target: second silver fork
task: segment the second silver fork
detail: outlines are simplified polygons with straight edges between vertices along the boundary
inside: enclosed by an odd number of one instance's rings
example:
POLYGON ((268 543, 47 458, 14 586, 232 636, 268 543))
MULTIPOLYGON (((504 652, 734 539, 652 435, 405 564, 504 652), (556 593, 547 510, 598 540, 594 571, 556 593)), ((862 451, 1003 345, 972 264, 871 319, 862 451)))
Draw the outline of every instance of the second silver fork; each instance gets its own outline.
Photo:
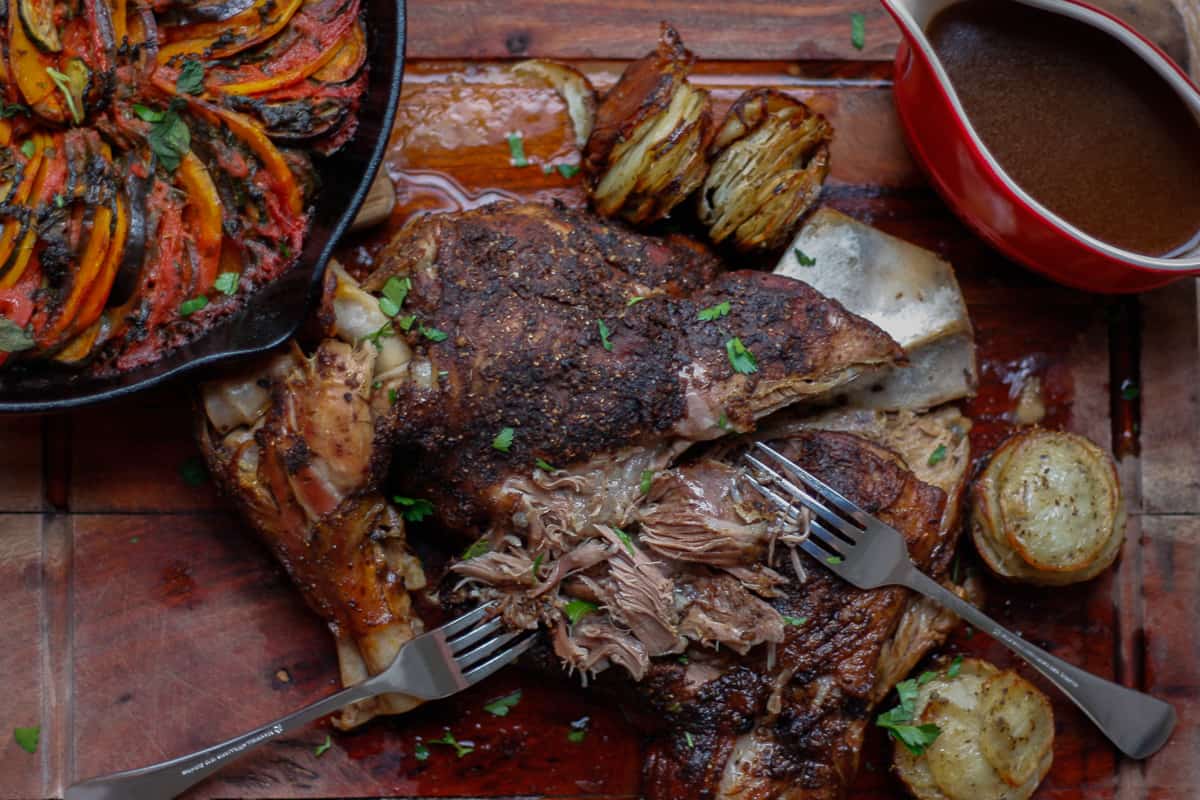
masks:
POLYGON ((512 662, 535 642, 534 632, 503 632, 500 618, 487 618, 493 604, 486 604, 404 644, 386 670, 280 719, 203 750, 154 765, 96 778, 68 787, 63 800, 163 800, 179 794, 241 756, 271 740, 354 703, 385 694, 405 694, 425 700, 440 699, 467 688, 512 662))

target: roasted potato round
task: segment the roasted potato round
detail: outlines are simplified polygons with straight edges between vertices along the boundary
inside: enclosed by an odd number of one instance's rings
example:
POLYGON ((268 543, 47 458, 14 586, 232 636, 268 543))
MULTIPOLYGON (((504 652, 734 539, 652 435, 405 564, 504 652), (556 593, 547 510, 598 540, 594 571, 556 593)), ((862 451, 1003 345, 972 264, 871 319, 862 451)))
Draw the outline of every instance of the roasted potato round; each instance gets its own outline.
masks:
POLYGON ((1063 585, 1091 579, 1114 562, 1124 537, 1125 515, 1116 468, 1110 456, 1085 438, 1074 434, 1032 428, 1009 438, 994 454, 972 490, 972 536, 980 556, 997 575, 1009 579, 1047 585, 1063 585))
POLYGON ((708 169, 706 151, 714 133, 709 92, 692 87, 686 80, 695 56, 684 48, 675 30, 664 24, 656 51, 630 64, 596 111, 595 124, 584 151, 584 168, 596 213, 606 216, 620 216, 637 225, 662 219, 700 185, 708 169))
POLYGON ((957 671, 944 669, 919 686, 914 706, 913 724, 938 726, 938 735, 922 754, 916 755, 897 740, 892 764, 899 778, 918 800, 1024 800, 1032 795, 1048 771, 1053 759, 1054 722, 1051 706, 1044 694, 1013 671, 999 671, 995 666, 977 659, 964 659, 957 671))
POLYGON ((816 202, 829 169, 829 149, 834 130, 824 117, 812 111, 803 103, 775 89, 757 89, 745 93, 732 105, 709 151, 712 167, 697 198, 699 219, 708 227, 712 240, 719 243, 729 238, 737 249, 744 251, 780 249, 786 245, 806 212, 816 202))

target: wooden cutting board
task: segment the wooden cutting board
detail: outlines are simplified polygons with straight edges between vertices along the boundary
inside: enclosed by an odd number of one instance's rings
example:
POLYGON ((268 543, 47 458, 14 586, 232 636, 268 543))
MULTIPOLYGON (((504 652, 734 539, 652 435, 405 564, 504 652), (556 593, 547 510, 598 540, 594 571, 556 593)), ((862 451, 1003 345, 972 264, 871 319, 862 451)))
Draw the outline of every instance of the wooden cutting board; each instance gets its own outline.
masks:
MULTIPOLYGON (((414 210, 459 207, 507 196, 582 202, 579 180, 541 167, 575 160, 562 105, 553 92, 517 83, 504 71, 503 59, 533 55, 571 59, 603 87, 612 83, 626 61, 652 47, 659 17, 671 19, 704 61, 695 76, 723 108, 746 87, 772 85, 796 94, 829 116, 838 130, 826 203, 939 253, 954 263, 975 320, 982 361, 983 389, 971 404, 976 452, 985 452, 1010 430, 1017 395, 1035 377, 1042 386, 1047 425, 1078 431, 1117 451, 1131 515, 1124 554, 1116 569, 1092 583, 1059 591, 989 585, 988 611, 1065 659, 1172 700, 1180 713, 1180 727, 1166 749, 1146 764, 1123 761, 1076 711, 1054 696, 1058 735, 1055 763, 1039 798, 1179 798, 1193 796, 1200 777, 1200 364, 1196 284, 1189 280, 1138 298, 1108 299, 1053 286, 1004 260, 970 235, 931 192, 907 155, 891 106, 889 63, 898 34, 876 6, 854 0, 811 2, 447 2, 410 2, 410 67, 388 167, 399 192, 393 227, 414 210), (521 131, 534 166, 513 168, 504 135, 521 131), (865 13, 868 37, 861 52, 850 41, 850 13, 865 13)), ((0 798, 54 797, 75 779, 152 762, 211 744, 329 693, 337 683, 332 641, 265 550, 225 507, 197 466, 189 385, 177 385, 110 406, 56 417, 0 418, 0 798), (42 746, 31 756, 11 741, 10 727, 41 725, 42 746)), ((619 709, 570 682, 510 670, 462 697, 348 734, 333 733, 327 753, 313 754, 332 732, 324 725, 271 745, 193 792, 196 798, 637 796, 642 746, 619 709), (418 761, 414 744, 440 737, 446 728, 476 748, 460 759, 444 746, 418 761), (522 702, 504 719, 487 714, 483 704, 520 687, 522 702), (589 718, 585 741, 568 742, 570 724, 589 718)), ((1190 50, 1175 6, 1130 4, 1121 10, 1186 62, 1190 50)), ((872 730, 853 798, 895 797, 884 738, 872 730)), ((960 633, 947 648, 1009 664, 1007 653, 980 635, 960 633)), ((366 265, 386 232, 375 230, 345 244, 343 259, 366 265)))

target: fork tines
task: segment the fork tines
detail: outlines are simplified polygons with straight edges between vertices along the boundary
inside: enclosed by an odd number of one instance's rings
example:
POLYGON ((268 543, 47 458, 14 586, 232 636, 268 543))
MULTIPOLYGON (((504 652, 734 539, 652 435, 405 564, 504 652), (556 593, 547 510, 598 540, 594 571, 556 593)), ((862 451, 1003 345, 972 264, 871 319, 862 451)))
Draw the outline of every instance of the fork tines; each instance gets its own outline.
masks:
POLYGON ((457 669, 466 683, 473 684, 487 677, 514 660, 531 647, 536 640, 536 631, 521 630, 504 632, 504 623, 499 615, 488 618, 488 613, 495 609, 495 601, 480 606, 439 628, 457 669))

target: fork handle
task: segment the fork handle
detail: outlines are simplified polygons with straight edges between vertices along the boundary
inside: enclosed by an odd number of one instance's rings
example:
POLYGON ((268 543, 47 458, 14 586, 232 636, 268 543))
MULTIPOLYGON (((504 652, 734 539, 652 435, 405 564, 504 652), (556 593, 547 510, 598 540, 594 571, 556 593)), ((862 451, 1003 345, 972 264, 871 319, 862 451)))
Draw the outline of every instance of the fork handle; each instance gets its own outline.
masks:
POLYGON ((1106 680, 1059 659, 1021 637, 1015 635, 979 610, 913 567, 898 582, 940 603, 1023 658, 1076 704, 1097 726, 1123 754, 1135 759, 1143 759, 1153 754, 1165 744, 1176 724, 1176 714, 1171 705, 1149 695, 1106 680))
POLYGON ((232 760, 250 752, 263 744, 355 702, 382 694, 383 688, 375 679, 368 679, 338 692, 289 715, 216 745, 194 753, 149 766, 95 778, 73 785, 66 790, 63 800, 162 800, 176 796, 228 764, 232 760))

